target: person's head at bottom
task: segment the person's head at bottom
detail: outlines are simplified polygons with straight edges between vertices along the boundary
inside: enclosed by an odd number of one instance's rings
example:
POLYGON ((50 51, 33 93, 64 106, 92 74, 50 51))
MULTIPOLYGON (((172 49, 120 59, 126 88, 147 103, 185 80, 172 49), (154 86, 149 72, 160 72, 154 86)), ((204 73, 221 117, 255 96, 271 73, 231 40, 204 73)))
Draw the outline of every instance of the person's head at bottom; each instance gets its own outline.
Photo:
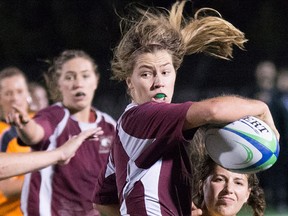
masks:
POLYGON ((266 205, 263 189, 259 186, 259 182, 256 174, 243 174, 230 171, 218 165, 208 156, 207 156, 198 175, 198 180, 197 190, 194 197, 194 203, 201 208, 204 216, 235 216, 241 210, 243 206, 247 205, 252 208, 254 216, 263 216, 266 205))

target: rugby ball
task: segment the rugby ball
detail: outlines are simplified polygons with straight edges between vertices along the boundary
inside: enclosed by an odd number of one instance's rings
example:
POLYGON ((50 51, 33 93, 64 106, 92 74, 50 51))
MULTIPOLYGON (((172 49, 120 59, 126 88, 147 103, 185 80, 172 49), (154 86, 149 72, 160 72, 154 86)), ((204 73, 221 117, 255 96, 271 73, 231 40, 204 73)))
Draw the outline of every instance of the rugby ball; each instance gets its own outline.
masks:
POLYGON ((257 118, 250 116, 246 117, 223 126, 217 126, 215 125, 207 127, 205 134, 205 144, 207 151, 210 156, 216 163, 225 168, 234 172, 243 173, 254 173, 268 169, 277 161, 280 149, 278 141, 274 133, 266 123, 257 118))

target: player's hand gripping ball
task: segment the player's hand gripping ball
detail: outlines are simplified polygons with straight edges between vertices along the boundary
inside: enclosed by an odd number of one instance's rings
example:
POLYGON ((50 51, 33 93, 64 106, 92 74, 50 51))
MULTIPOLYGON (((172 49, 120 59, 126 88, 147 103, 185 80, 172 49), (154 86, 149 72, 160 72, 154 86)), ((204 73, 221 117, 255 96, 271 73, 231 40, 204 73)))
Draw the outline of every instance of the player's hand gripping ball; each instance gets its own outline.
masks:
POLYGON ((207 151, 211 158, 219 165, 229 170, 240 173, 254 173, 268 169, 276 162, 279 154, 279 143, 274 133, 266 123, 252 116, 249 116, 223 126, 210 125, 207 129, 205 135, 205 143, 207 151))

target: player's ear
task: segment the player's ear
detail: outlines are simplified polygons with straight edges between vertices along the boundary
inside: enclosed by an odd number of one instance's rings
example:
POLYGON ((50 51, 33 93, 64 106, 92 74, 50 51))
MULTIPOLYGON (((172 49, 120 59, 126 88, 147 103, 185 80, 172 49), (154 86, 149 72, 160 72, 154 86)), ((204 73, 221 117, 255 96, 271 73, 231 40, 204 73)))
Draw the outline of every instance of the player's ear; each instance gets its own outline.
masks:
POLYGON ((249 188, 246 196, 246 200, 245 203, 247 203, 251 193, 251 188, 249 188))
POLYGON ((133 89, 133 84, 131 80, 131 77, 127 77, 126 80, 126 84, 128 88, 129 89, 133 89))

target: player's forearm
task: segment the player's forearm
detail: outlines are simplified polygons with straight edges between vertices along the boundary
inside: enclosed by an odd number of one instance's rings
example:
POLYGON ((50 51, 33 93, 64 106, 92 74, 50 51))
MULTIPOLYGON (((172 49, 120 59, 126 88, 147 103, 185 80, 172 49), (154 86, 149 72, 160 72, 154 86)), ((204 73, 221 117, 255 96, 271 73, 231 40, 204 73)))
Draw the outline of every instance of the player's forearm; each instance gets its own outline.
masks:
POLYGON ((267 105, 261 101, 249 99, 242 98, 238 96, 220 96, 222 97, 213 98, 193 103, 187 113, 184 129, 202 126, 202 125, 214 123, 224 123, 234 121, 247 115, 257 116, 262 119, 269 118, 270 116, 269 110, 267 105))
POLYGON ((17 127, 17 132, 18 136, 24 143, 28 145, 32 145, 36 144, 41 141, 44 136, 44 132, 43 128, 39 125, 32 119, 29 122, 21 127, 17 127))
POLYGON ((23 174, 43 168, 49 165, 56 164, 61 158, 61 152, 54 150, 53 151, 24 153, 1 153, 0 156, 0 180, 2 180, 16 175, 20 175, 23 174))

